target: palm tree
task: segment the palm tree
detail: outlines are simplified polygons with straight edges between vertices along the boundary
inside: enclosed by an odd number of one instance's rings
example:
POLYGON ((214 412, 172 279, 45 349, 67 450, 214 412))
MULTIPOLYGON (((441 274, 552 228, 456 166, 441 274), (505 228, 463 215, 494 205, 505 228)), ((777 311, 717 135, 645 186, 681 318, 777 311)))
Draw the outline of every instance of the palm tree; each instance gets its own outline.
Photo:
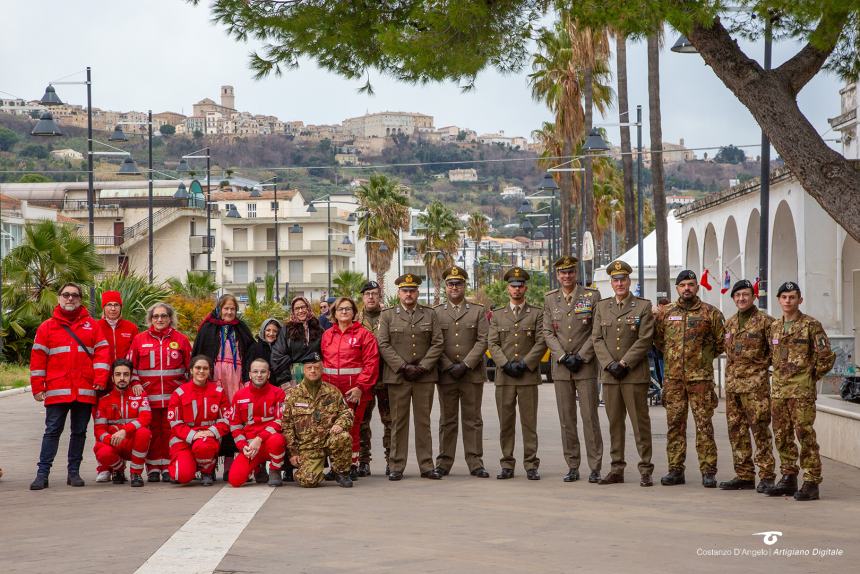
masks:
POLYGON ((419 235, 423 237, 419 242, 417 248, 418 253, 422 255, 429 279, 434 282, 434 303, 439 304, 442 276, 442 271, 453 263, 452 253, 456 253, 460 240, 459 231, 461 227, 461 223, 453 212, 439 201, 435 201, 428 206, 427 211, 419 216, 419 223, 422 227, 417 230, 419 235))
POLYGON ((372 174, 369 182, 359 187, 355 193, 361 213, 358 231, 360 236, 373 238, 373 242, 367 244, 368 255, 370 267, 376 275, 381 290, 384 290, 384 276, 390 268, 393 255, 398 248, 400 231, 408 228, 409 218, 409 201, 402 186, 395 180, 381 174, 372 174))
POLYGON ((660 99, 659 66, 659 46, 661 42, 661 35, 658 31, 648 35, 647 41, 650 137, 651 150, 652 196, 656 228, 657 260, 657 292, 669 293, 668 227, 667 229, 662 144, 662 133, 660 99))
POLYGON ((150 284, 147 278, 134 274, 124 274, 114 273, 103 278, 96 286, 97 300, 101 301, 101 294, 105 291, 113 290, 121 293, 123 303, 122 312, 122 317, 138 325, 143 325, 147 309, 152 305, 165 299, 169 294, 169 290, 163 285, 150 284))
MULTIPOLYGON (((636 243, 636 216, 633 183, 633 165, 630 125, 621 125, 620 130, 620 139, 624 194, 624 212, 625 248, 629 248, 636 243)), ((628 124, 632 122, 629 112, 626 44, 627 36, 615 30, 617 85, 617 95, 619 123, 628 124)))
POLYGON ((219 287, 211 275, 206 271, 187 271, 184 284, 180 279, 174 277, 167 280, 167 284, 171 290, 173 294, 183 295, 192 299, 211 299, 219 287))
POLYGON ((341 296, 353 298, 357 298, 363 285, 366 281, 365 276, 361 273, 349 270, 342 270, 335 275, 332 280, 334 287, 334 296, 341 296))
POLYGON ((473 279, 475 287, 477 287, 477 268, 479 244, 483 238, 489 233, 489 225, 486 216, 479 210, 474 210, 469 216, 467 223, 467 235, 474 243, 475 259, 475 276, 473 279))

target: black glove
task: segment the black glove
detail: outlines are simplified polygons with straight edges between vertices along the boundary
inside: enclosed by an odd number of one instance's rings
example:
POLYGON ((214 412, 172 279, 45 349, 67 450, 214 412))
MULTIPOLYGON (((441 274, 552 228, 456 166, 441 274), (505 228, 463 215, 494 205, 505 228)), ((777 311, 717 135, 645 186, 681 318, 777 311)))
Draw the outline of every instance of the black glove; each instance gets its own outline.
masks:
POLYGON ((407 363, 402 367, 400 371, 403 375, 403 378, 408 381, 413 382, 419 378, 418 369, 420 368, 415 365, 409 364, 407 363))
POLYGON ((584 364, 584 360, 577 354, 566 354, 560 361, 568 370, 574 373, 581 369, 582 365, 584 364))
POLYGON ((614 378, 620 380, 626 377, 629 372, 629 367, 622 365, 614 360, 613 362, 608 365, 605 370, 609 372, 614 378))
POLYGON ((530 370, 527 366, 523 359, 521 359, 516 362, 516 367, 520 373, 520 377, 521 376, 527 372, 530 372, 530 370))
POLYGON ((464 376, 469 370, 467 366, 462 362, 458 362, 451 366, 448 371, 452 378, 458 380, 464 376))
POLYGON ((519 368, 519 363, 516 361, 509 361, 502 366, 502 370, 509 376, 514 378, 518 378, 522 377, 524 373, 519 368))

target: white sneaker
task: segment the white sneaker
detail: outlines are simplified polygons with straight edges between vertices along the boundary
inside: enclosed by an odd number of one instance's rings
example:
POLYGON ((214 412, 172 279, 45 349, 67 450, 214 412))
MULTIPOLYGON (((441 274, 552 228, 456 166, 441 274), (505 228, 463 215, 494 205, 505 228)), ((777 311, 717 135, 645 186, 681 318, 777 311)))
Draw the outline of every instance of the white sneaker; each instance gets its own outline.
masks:
POLYGON ((111 472, 109 471, 100 471, 97 475, 96 482, 99 483, 103 483, 110 482, 111 478, 111 472))

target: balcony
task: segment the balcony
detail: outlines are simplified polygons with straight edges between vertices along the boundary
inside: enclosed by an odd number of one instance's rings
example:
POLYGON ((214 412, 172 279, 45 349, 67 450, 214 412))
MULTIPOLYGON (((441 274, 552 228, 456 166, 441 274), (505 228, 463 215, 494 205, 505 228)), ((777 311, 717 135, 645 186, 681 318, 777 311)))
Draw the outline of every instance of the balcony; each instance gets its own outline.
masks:
MULTIPOLYGON (((313 256, 328 256, 328 242, 324 240, 312 240, 300 242, 292 241, 287 246, 283 243, 279 245, 279 253, 280 257, 313 256)), ((258 241, 235 247, 224 247, 224 256, 232 258, 274 257, 275 247, 274 241, 258 241)), ((331 252, 332 258, 339 257, 353 257, 355 253, 354 245, 343 245, 338 238, 331 241, 331 252)))

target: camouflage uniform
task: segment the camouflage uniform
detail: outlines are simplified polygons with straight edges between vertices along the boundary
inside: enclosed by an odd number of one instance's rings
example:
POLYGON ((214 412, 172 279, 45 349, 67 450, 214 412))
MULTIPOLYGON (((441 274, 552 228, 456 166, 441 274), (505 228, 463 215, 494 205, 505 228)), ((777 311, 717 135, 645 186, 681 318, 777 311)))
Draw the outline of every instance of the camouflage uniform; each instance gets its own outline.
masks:
MULTIPOLYGON (((360 428, 360 450, 358 462, 363 463, 368 463, 372 460, 371 451, 371 445, 372 433, 370 425, 374 406, 378 407, 379 417, 384 429, 383 434, 383 445, 386 463, 389 461, 391 428, 391 417, 387 386, 382 383, 382 369, 380 368, 379 377, 373 388, 360 428)), ((376 313, 372 313, 365 311, 361 312, 358 319, 363 326, 376 336, 380 320, 382 310, 376 313)))
POLYGON ((755 470, 750 431, 756 446, 755 463, 759 470, 759 478, 763 480, 773 480, 775 463, 772 450, 772 438, 770 430, 770 395, 769 382, 770 348, 768 344, 769 328, 774 319, 754 306, 746 312, 734 314, 726 323, 725 348, 727 357, 726 380, 726 414, 730 444, 732 448, 734 467, 737 477, 742 480, 755 480, 755 470))
POLYGON ((324 480, 324 463, 326 456, 330 457, 332 470, 339 473, 349 472, 351 463, 352 441, 349 431, 353 423, 353 413, 346 403, 341 392, 331 384, 323 382, 315 394, 308 388, 306 378, 303 382, 287 391, 285 400, 282 427, 290 457, 297 455, 301 458, 293 477, 299 485, 305 487, 314 487, 324 480), (330 431, 334 425, 339 425, 343 430, 335 435, 330 431))
POLYGON ((687 448, 686 433, 689 404, 696 426, 696 448, 702 474, 715 474, 717 469, 717 451, 713 433, 712 415, 719 401, 714 390, 713 360, 724 351, 724 318, 719 310, 696 297, 689 305, 680 301, 668 305, 656 323, 655 344, 663 352, 665 361, 665 377, 663 389, 663 400, 667 417, 667 454, 669 471, 683 471, 687 448))
POLYGON ((772 389, 772 416, 775 444, 780 457, 782 475, 796 475, 798 471, 798 449, 794 439, 795 434, 800 445, 800 465, 804 470, 803 481, 818 484, 822 481, 819 448, 813 426, 816 415, 816 382, 833 367, 835 356, 831 349, 829 340, 820 322, 802 313, 794 322, 787 324, 784 319, 774 321, 770 326, 769 337, 773 368, 772 389))

